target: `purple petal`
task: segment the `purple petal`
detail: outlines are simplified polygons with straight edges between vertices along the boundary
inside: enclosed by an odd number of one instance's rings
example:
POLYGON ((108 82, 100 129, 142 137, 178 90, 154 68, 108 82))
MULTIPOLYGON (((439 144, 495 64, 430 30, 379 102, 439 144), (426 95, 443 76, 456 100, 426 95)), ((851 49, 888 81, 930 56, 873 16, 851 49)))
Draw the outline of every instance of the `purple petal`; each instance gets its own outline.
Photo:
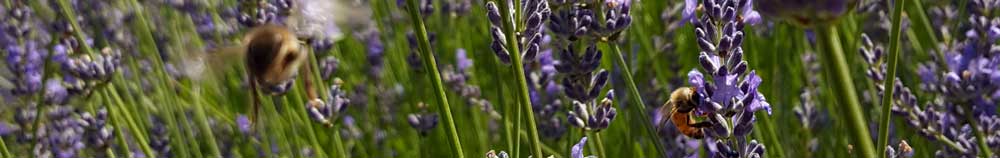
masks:
POLYGON ((587 137, 582 137, 580 141, 572 147, 571 152, 571 157, 574 158, 584 158, 583 153, 583 148, 586 143, 587 139, 587 137))

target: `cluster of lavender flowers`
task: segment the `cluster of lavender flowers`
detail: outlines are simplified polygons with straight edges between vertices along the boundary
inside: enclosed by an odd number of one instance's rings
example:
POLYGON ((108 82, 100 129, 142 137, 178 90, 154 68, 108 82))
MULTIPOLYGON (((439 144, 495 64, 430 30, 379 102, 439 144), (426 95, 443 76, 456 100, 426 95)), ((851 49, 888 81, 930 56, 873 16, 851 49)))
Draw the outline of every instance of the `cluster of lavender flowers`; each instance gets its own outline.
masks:
POLYGON ((239 9, 241 13, 238 18, 239 23, 247 27, 251 27, 269 23, 278 24, 284 24, 285 21, 292 12, 292 8, 295 4, 293 0, 239 0, 240 5, 239 9))
POLYGON ((313 120, 328 126, 332 126, 332 121, 330 120, 335 120, 340 113, 343 112, 348 105, 351 101, 346 97, 347 93, 340 88, 343 83, 343 81, 338 78, 335 78, 334 81, 329 90, 325 101, 318 98, 310 101, 307 105, 306 111, 313 120))
MULTIPOLYGON (((518 23, 515 19, 520 19, 517 17, 525 17, 524 21, 525 29, 519 32, 515 32, 516 37, 519 42, 517 45, 521 52, 514 53, 521 53, 522 60, 526 63, 530 63, 534 61, 541 48, 540 44, 543 40, 542 31, 542 26, 548 19, 551 13, 548 1, 540 0, 522 0, 521 6, 516 7, 518 13, 522 15, 514 15, 515 9, 513 6, 513 1, 507 1, 510 15, 507 16, 511 22, 518 23)), ((491 24, 490 29, 491 36, 493 40, 491 47, 500 60, 508 65, 511 61, 507 38, 503 29, 504 25, 504 20, 500 10, 494 0, 486 3, 487 12, 487 16, 491 24)))
POLYGON ((995 1, 974 0, 969 2, 970 16, 967 23, 962 23, 963 28, 968 28, 964 41, 951 42, 951 46, 943 43, 938 53, 944 56, 939 56, 933 61, 918 65, 918 74, 922 81, 919 88, 927 92, 928 101, 924 107, 918 106, 916 96, 902 84, 898 82, 892 87, 902 91, 893 97, 901 97, 892 108, 894 114, 902 115, 910 126, 918 129, 919 133, 932 140, 943 143, 948 146, 937 151, 936 155, 940 157, 974 157, 983 150, 997 150, 1000 146, 1000 134, 997 130, 996 122, 1000 122, 1000 118, 997 114, 997 102, 1000 97, 1000 65, 1000 54, 996 53, 995 43, 998 37, 996 31, 1000 29, 1000 25, 996 17, 991 17, 991 13, 999 4, 995 1))
MULTIPOLYGON (((557 113, 563 110, 563 104, 561 98, 563 90, 561 86, 556 81, 557 71, 555 68, 555 60, 551 49, 544 49, 540 52, 537 64, 527 64, 532 66, 528 73, 526 73, 529 85, 529 91, 535 116, 538 121, 537 124, 541 138, 557 139, 567 132, 567 128, 563 122, 565 119, 558 116, 557 113)), ((545 35, 541 44, 546 46, 551 40, 550 35, 545 35)))
MULTIPOLYGON (((71 36, 84 30, 75 29, 66 21, 45 22, 33 16, 34 11, 23 3, 13 3, 10 10, 5 10, 8 15, 3 18, 4 22, 0 28, 0 45, 4 46, 3 50, 6 54, 5 62, 12 75, 10 79, 16 86, 11 90, 12 94, 22 96, 35 94, 45 88, 45 104, 66 104, 70 97, 87 92, 96 85, 107 82, 114 73, 119 70, 121 53, 119 48, 105 47, 95 54, 81 54, 84 45, 93 47, 94 43, 93 39, 85 37, 84 42, 71 36), (42 75, 45 71, 45 58, 50 58, 61 67, 60 72, 45 80, 42 75), (44 79, 46 84, 42 85, 44 79)), ((103 25, 110 21, 119 20, 126 11, 114 9, 107 9, 106 3, 81 4, 75 3, 71 7, 87 15, 101 15, 102 18, 74 19, 84 25, 103 25), (97 12, 102 9, 107 11, 97 12)), ((127 41, 117 37, 126 36, 121 30, 112 30, 118 27, 106 27, 100 30, 108 41, 113 42, 127 41)), ((58 5, 52 8, 60 8, 58 5)))
POLYGON ((601 91, 608 81, 608 77, 609 73, 603 69, 595 74, 594 72, 599 66, 602 52, 592 45, 586 49, 585 53, 582 57, 578 57, 576 52, 572 50, 576 47, 571 46, 559 51, 561 60, 555 65, 557 71, 563 74, 562 85, 563 91, 566 96, 573 100, 571 106, 571 111, 567 118, 572 125, 585 129, 598 131, 607 127, 610 122, 615 118, 615 109, 611 102, 613 99, 613 90, 609 91, 605 98, 600 101, 594 100, 599 97, 601 91))
POLYGON ((625 0, 612 0, 604 1, 604 4, 597 4, 597 1, 581 0, 557 0, 552 2, 553 9, 553 13, 547 26, 557 37, 562 40, 575 41, 579 39, 588 39, 604 41, 616 40, 622 32, 631 24, 632 20, 630 13, 631 1, 625 0), (596 19, 597 14, 602 14, 603 19, 596 19), (598 9, 602 9, 604 13, 596 13, 598 9))
MULTIPOLYGON (((819 109, 818 108, 819 101, 815 97, 820 96, 820 92, 822 92, 819 88, 819 77, 815 75, 807 75, 806 85, 802 88, 802 92, 800 95, 800 104, 792 109, 805 130, 812 132, 819 131, 821 126, 824 125, 826 117, 826 113, 819 109)), ((805 67, 805 72, 820 72, 820 65, 816 60, 816 55, 811 52, 806 52, 801 59, 805 67)), ((819 143, 817 137, 809 137, 807 141, 808 149, 812 152, 816 152, 819 148, 819 143)))
POLYGON ((550 30, 556 39, 550 44, 557 47, 558 59, 553 68, 562 75, 561 86, 564 94, 572 100, 568 119, 570 124, 588 130, 599 131, 607 127, 617 114, 612 102, 614 95, 613 90, 609 90, 604 99, 596 101, 609 79, 609 73, 604 70, 598 70, 603 52, 597 49, 596 42, 604 42, 617 41, 621 32, 625 30, 631 23, 630 7, 631 9, 631 1, 614 0, 604 1, 603 5, 595 1, 560 0, 552 2, 553 9, 546 27, 550 30), (581 49, 580 45, 584 45, 586 49, 581 49), (599 20, 595 17, 605 17, 599 20))
MULTIPOLYGON (((697 106, 694 114, 707 117, 712 126, 705 129, 708 145, 711 153, 724 157, 760 157, 764 155, 764 146, 755 140, 747 141, 747 136, 752 130, 755 119, 754 113, 760 110, 766 110, 770 116, 771 111, 770 106, 763 95, 757 90, 762 80, 752 69, 747 75, 748 65, 743 58, 743 50, 741 44, 744 36, 743 29, 747 21, 760 21, 744 15, 752 15, 751 1, 745 0, 704 0, 701 4, 688 3, 686 7, 691 8, 701 5, 704 9, 701 17, 693 21, 698 44, 701 49, 699 60, 703 69, 711 77, 708 81, 699 70, 693 70, 688 73, 689 83, 696 92, 693 99, 697 106)), ((685 15, 693 15, 694 9, 687 9, 685 15)))
POLYGON ((49 40, 40 38, 46 35, 32 36, 33 32, 39 32, 33 27, 37 27, 39 22, 35 21, 32 9, 25 4, 17 4, 6 10, 6 15, 1 19, 4 21, 0 26, 0 44, 6 54, 5 61, 7 68, 11 71, 11 76, 6 76, 15 86, 10 90, 13 95, 21 95, 32 94, 42 89, 42 76, 44 67, 43 62, 45 50, 42 46, 49 40))
MULTIPOLYGON (((36 129, 33 133, 23 130, 17 132, 23 136, 19 136, 18 142, 27 142, 31 141, 36 142, 32 151, 33 154, 40 157, 77 157, 85 149, 91 150, 99 156, 104 154, 107 149, 111 147, 112 132, 113 128, 106 124, 107 118, 107 112, 102 108, 96 113, 83 112, 70 106, 53 106, 48 109, 44 116, 47 121, 36 129)), ((30 129, 31 123, 38 118, 34 115, 36 111, 33 106, 26 109, 21 109, 15 117, 22 129, 30 129)))
POLYGON ((442 79, 448 87, 451 90, 458 93, 461 97, 465 99, 465 103, 468 105, 477 107, 483 112, 495 119, 498 119, 499 115, 493 108, 492 104, 489 101, 482 97, 480 89, 478 86, 467 83, 470 77, 469 68, 473 65, 473 61, 467 57, 465 49, 458 49, 456 52, 456 66, 448 66, 441 70, 442 79))

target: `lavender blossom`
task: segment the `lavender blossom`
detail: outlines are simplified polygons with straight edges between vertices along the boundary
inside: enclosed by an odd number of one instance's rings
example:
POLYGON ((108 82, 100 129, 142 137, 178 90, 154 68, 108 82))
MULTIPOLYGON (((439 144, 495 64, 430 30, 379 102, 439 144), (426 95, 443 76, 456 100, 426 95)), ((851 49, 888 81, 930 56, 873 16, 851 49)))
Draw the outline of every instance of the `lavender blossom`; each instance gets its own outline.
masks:
POLYGON ((749 7, 750 1, 730 0, 706 0, 700 5, 707 6, 699 19, 694 21, 696 37, 701 51, 699 58, 702 68, 711 78, 707 80, 699 70, 693 70, 688 73, 689 82, 696 91, 693 99, 697 106, 694 113, 701 116, 707 116, 712 126, 706 129, 706 135, 714 141, 708 141, 712 153, 726 157, 740 157, 763 156, 764 152, 763 145, 751 140, 749 145, 740 145, 746 143, 747 137, 752 130, 755 119, 754 113, 760 110, 766 110, 770 116, 771 109, 763 94, 757 91, 762 80, 752 69, 749 74, 744 74, 748 69, 748 64, 743 58, 743 51, 741 44, 744 37, 743 29, 745 22, 739 19, 745 12, 736 9, 749 7))
MULTIPOLYGON (((83 120, 85 124, 83 124, 85 130, 84 135, 87 145, 94 151, 100 155, 102 155, 110 148, 112 144, 113 132, 114 128, 107 124, 108 120, 108 112, 106 108, 102 106, 101 108, 97 109, 96 113, 92 114, 87 112, 80 114, 81 119, 83 120)), ((98 156, 101 157, 106 157, 104 156, 98 156)))
POLYGON ((597 103, 582 103, 578 101, 574 101, 572 105, 572 109, 567 115, 570 124, 586 130, 599 131, 607 128, 616 116, 616 108, 614 107, 612 102, 614 94, 613 90, 608 92, 604 99, 597 103))
MULTIPOLYGON (((548 1, 542 0, 524 0, 521 6, 517 8, 516 12, 522 14, 521 17, 526 17, 525 22, 525 29, 515 33, 519 42, 517 45, 521 52, 522 60, 526 63, 530 63, 534 61, 538 53, 541 48, 540 44, 542 40, 542 26, 548 19, 551 12, 549 8, 548 1)), ((503 22, 500 10, 495 2, 491 1, 486 4, 487 12, 487 16, 491 24, 490 29, 491 36, 493 40, 491 47, 501 61, 508 64, 510 63, 510 57, 508 47, 507 35, 503 30, 503 22)), ((511 5, 509 13, 513 14, 516 10, 511 5)), ((518 15, 508 15, 507 17, 514 19, 518 15)))
POLYGON ((587 137, 582 137, 579 142, 572 146, 571 150, 571 154, 570 157, 573 158, 594 158, 597 157, 592 155, 590 156, 584 156, 584 146, 585 146, 587 141, 587 137))
POLYGON ((326 100, 321 100, 317 99, 309 101, 307 104, 306 111, 313 120, 328 126, 332 126, 332 122, 343 112, 351 100, 346 97, 348 95, 341 88, 343 81, 336 77, 333 84, 330 88, 326 100))
POLYGON ((292 13, 291 9, 295 4, 293 0, 240 0, 241 6, 255 6, 257 7, 245 8, 239 8, 242 13, 238 18, 239 23, 240 23, 246 27, 252 27, 264 24, 272 23, 275 24, 284 24, 289 15, 292 13))
POLYGON ((149 119, 152 127, 148 127, 149 135, 149 146, 154 150, 157 157, 172 157, 173 153, 170 145, 171 139, 168 133, 167 125, 163 122, 163 118, 156 116, 150 116, 149 119))
POLYGON ((320 75, 323 80, 329 80, 332 76, 337 70, 339 68, 340 62, 338 59, 332 56, 328 56, 324 58, 317 64, 319 65, 320 75))
POLYGON ((35 136, 39 138, 34 151, 35 156, 44 157, 57 157, 62 158, 79 157, 80 150, 87 146, 83 141, 83 137, 85 130, 83 125, 87 122, 77 117, 77 112, 74 108, 67 106, 50 107, 46 114, 48 122, 36 130, 35 136))

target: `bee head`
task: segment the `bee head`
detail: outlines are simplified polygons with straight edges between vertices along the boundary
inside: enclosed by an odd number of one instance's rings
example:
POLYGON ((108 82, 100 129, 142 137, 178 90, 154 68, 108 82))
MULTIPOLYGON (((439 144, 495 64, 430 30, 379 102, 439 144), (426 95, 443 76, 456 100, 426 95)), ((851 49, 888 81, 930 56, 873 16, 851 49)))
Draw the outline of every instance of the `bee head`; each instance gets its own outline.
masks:
POLYGON ((696 106, 693 99, 693 96, 695 92, 694 89, 687 87, 681 87, 674 91, 671 96, 670 104, 673 104, 674 108, 678 108, 677 111, 686 113, 692 111, 696 106))
POLYGON ((307 55, 303 50, 297 38, 285 28, 276 26, 262 26, 256 28, 250 32, 246 38, 247 48, 247 67, 256 82, 262 86, 264 90, 269 91, 272 89, 287 89, 287 85, 297 74, 299 68, 306 59, 307 55))

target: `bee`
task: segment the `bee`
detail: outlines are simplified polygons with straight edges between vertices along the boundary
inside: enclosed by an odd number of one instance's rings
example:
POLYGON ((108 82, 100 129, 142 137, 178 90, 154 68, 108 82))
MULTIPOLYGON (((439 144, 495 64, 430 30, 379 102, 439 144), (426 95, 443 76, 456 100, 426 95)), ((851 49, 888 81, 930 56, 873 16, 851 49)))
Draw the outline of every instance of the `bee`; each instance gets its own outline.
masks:
MULTIPOLYGON (((704 128, 710 127, 712 123, 707 121, 697 122, 690 118, 691 112, 695 110, 696 104, 693 98, 697 89, 687 87, 683 87, 677 89, 671 93, 670 98, 664 105, 659 108, 659 112, 662 114, 667 114, 669 109, 670 119, 677 129, 686 136, 698 139, 704 138, 704 128)), ((662 119, 659 124, 664 124, 668 120, 662 119)))
MULTIPOLYGON (((308 48, 288 27, 269 24, 265 24, 251 28, 245 35, 239 45, 217 48, 207 51, 203 57, 193 56, 192 61, 184 64, 193 69, 188 75, 203 74, 197 65, 204 64, 210 70, 231 65, 236 66, 237 62, 245 69, 251 94, 251 110, 250 115, 251 125, 255 125, 258 120, 261 102, 261 93, 273 96, 281 96, 290 89, 293 82, 297 77, 302 77, 308 101, 308 106, 317 107, 324 104, 319 98, 312 81, 308 48)), ((205 74, 221 74, 218 72, 204 73, 205 74)))
POLYGON ((252 28, 246 35, 243 40, 244 46, 241 48, 245 54, 245 65, 250 81, 252 104, 251 120, 256 121, 260 108, 260 101, 259 96, 261 91, 273 96, 282 95, 289 87, 299 74, 302 74, 307 97, 310 99, 309 106, 318 106, 323 104, 319 98, 313 86, 310 67, 308 63, 308 53, 304 47, 302 42, 286 27, 274 25, 263 25, 252 28))

